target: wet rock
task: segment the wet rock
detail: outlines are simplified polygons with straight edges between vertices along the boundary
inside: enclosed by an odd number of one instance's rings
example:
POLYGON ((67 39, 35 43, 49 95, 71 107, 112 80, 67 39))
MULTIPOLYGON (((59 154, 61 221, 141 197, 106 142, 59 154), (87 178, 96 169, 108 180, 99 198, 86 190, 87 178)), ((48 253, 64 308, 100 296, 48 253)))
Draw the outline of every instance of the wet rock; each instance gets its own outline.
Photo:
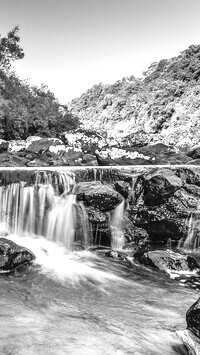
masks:
POLYGON ((86 207, 91 206, 98 209, 103 212, 107 212, 112 210, 116 208, 123 200, 123 197, 116 191, 109 186, 101 183, 102 182, 81 182, 77 184, 76 184, 74 188, 73 193, 77 195, 77 200, 79 201, 83 201, 86 207))
POLYGON ((27 249, 23 247, 18 245, 11 241, 5 238, 0 238, 0 273, 6 273, 11 271, 17 267, 25 263, 31 262, 35 257, 33 253, 27 249))
POLYGON ((150 251, 141 255, 136 255, 136 257, 140 262, 146 266, 157 268, 164 271, 170 270, 179 271, 189 271, 198 270, 199 268, 197 263, 196 260, 189 256, 188 255, 176 253, 170 250, 158 250, 154 251, 150 251))
POLYGON ((187 329, 188 328, 199 340, 200 338, 200 297, 188 310, 186 314, 187 329))
POLYGON ((194 333, 189 330, 186 330, 182 331, 177 331, 176 333, 181 340, 184 344, 189 352, 187 353, 190 355, 199 355, 200 353, 200 339, 194 335, 194 333))
POLYGON ((110 246, 111 242, 111 231, 110 218, 109 213, 103 212, 96 208, 94 208, 90 206, 86 208, 86 210, 90 224, 92 228, 93 234, 93 244, 96 245, 96 244, 110 246))
POLYGON ((117 191, 126 199, 128 198, 131 191, 131 188, 129 183, 124 181, 116 181, 115 186, 116 191, 117 191))
POLYGON ((144 185, 145 195, 145 203, 148 205, 159 205, 163 203, 167 199, 174 194, 176 190, 180 189, 182 186, 182 182, 180 178, 176 176, 172 170, 168 169, 157 169, 155 170, 154 170, 145 177, 144 185))
POLYGON ((118 252, 114 250, 110 250, 106 252, 105 255, 106 257, 110 257, 116 260, 124 260, 124 257, 118 252))
POLYGON ((129 221, 126 220, 124 224, 124 234, 125 238, 128 243, 133 242, 138 245, 142 244, 147 240, 149 236, 147 232, 144 228, 138 227, 133 224, 129 221))

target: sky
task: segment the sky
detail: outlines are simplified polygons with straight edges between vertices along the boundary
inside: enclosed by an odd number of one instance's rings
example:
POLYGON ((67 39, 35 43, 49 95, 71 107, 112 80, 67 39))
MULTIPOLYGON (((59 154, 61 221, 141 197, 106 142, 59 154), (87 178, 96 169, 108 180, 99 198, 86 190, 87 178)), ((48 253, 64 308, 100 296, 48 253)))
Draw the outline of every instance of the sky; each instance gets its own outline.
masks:
POLYGON ((72 99, 79 96, 94 85, 100 83, 109 84, 128 76, 141 77, 152 62, 177 56, 180 52, 193 44, 200 44, 200 0, 194 0, 0 0, 0 33, 3 37, 17 24, 20 30, 21 45, 25 53, 25 58, 14 63, 15 69, 21 78, 29 78, 30 83, 37 85, 45 83, 49 88, 62 103, 67 103, 72 99))

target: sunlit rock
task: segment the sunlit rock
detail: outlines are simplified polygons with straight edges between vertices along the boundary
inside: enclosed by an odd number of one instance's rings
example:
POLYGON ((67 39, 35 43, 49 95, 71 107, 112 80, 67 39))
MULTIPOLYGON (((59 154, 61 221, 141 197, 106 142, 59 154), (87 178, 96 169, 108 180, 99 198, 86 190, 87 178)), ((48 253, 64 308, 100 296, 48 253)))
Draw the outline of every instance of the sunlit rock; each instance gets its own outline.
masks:
POLYGON ((13 140, 9 141, 9 144, 8 151, 14 153, 21 152, 25 150, 26 146, 26 141, 24 140, 13 140))

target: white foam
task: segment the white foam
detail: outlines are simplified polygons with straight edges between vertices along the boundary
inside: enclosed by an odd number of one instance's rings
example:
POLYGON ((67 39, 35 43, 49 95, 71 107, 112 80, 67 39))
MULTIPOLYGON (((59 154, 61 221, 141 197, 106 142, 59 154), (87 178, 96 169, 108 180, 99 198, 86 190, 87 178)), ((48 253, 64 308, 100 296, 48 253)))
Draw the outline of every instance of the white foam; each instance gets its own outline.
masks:
POLYGON ((24 236, 18 236, 13 234, 8 237, 12 241, 31 250, 36 256, 34 263, 41 266, 41 272, 45 274, 48 277, 63 282, 68 281, 72 283, 83 281, 88 281, 96 285, 106 284, 108 282, 122 279, 111 273, 98 270, 95 262, 100 258, 98 256, 88 251, 71 252, 67 251, 64 247, 46 239, 41 236, 32 236, 28 235, 24 236))

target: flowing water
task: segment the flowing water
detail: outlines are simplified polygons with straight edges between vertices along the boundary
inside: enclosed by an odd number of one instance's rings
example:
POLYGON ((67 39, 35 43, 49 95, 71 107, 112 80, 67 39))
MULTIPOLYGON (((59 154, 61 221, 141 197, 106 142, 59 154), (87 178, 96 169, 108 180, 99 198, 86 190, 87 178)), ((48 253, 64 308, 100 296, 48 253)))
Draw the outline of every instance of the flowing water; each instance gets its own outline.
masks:
MULTIPOLYGON (((77 237, 77 229, 83 237, 83 243, 87 246, 89 242, 87 232, 88 224, 83 205, 76 203, 75 196, 69 194, 74 180, 65 174, 54 182, 51 176, 38 176, 33 186, 27 186, 23 183, 13 184, 0 189, 1 209, 1 235, 7 234, 9 239, 30 249, 36 256, 36 260, 28 266, 22 266, 12 273, 0 275, 1 328, 0 337, 0 355, 62 355, 66 354, 89 355, 123 355, 128 354, 141 355, 186 354, 186 351, 177 337, 175 331, 185 329, 185 312, 198 297, 198 290, 182 286, 178 280, 169 278, 166 274, 145 268, 132 260, 125 262, 118 261, 105 257, 103 251, 92 252, 88 250, 73 251, 73 244, 77 237), (84 222, 81 231, 77 227, 77 222, 73 216, 82 214, 84 222), (64 193, 60 193, 59 186, 64 184, 64 193)), ((112 220, 114 245, 121 246, 116 236, 123 240, 120 230, 121 215, 124 207, 123 203, 114 214, 112 220)))

